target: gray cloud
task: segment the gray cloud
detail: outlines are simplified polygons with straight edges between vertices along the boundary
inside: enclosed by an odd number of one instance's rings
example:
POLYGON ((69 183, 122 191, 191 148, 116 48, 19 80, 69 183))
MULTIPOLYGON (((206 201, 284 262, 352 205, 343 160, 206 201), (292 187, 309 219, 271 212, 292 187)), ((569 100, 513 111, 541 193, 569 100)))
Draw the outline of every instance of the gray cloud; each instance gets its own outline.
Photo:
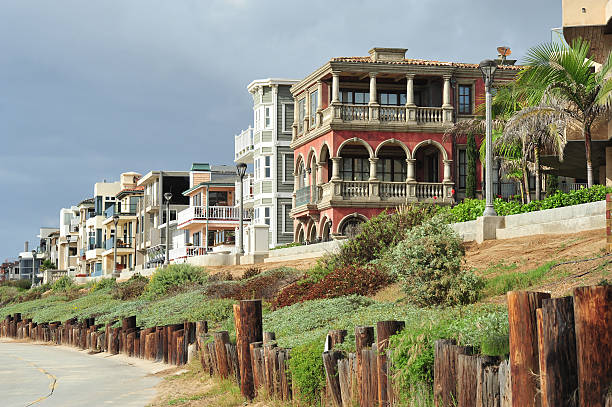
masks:
POLYGON ((130 170, 145 172, 151 169, 187 169, 192 161, 232 163, 233 136, 252 121, 251 101, 245 87, 251 80, 263 77, 303 77, 334 56, 366 55, 371 46, 398 46, 407 48, 410 57, 471 62, 494 56, 497 45, 511 45, 515 56, 521 56, 528 47, 550 39, 550 28, 560 25, 560 2, 551 0, 506 2, 466 0, 293 1, 241 0, 112 0, 98 1, 62 0, 3 0, 0 9, 0 187, 0 259, 16 256, 24 240, 33 240, 40 225, 57 218, 59 209, 79 202, 92 194, 94 181, 117 179, 120 172, 130 170))

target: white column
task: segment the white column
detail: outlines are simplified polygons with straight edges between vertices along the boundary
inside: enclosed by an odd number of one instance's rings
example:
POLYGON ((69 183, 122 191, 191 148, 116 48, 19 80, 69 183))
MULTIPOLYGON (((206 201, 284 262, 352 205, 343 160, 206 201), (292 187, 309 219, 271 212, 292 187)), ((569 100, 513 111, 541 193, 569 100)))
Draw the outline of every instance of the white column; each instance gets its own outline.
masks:
POLYGON ((379 159, 377 158, 369 158, 370 165, 369 174, 369 181, 376 181, 377 179, 377 163, 379 159))
POLYGON ((412 158, 408 158, 410 159, 406 159, 407 165, 407 181, 415 181, 415 165, 416 159, 412 158))
POLYGON ((342 158, 340 157, 333 157, 331 158, 332 162, 332 176, 331 180, 337 181, 341 181, 340 174, 340 167, 342 158))
POLYGON ((297 136, 298 130, 299 125, 298 124, 299 117, 298 108, 298 102, 296 98, 294 101, 294 115, 292 127, 292 135, 294 140, 297 136))
POLYGON ((369 73, 370 79, 370 86, 369 93, 370 97, 369 102, 370 105, 377 104, 377 88, 376 77, 377 73, 373 72, 369 73))
POLYGON ((443 75, 444 82, 443 89, 443 103, 442 107, 446 108, 451 107, 450 99, 450 83, 451 75, 443 75))
POLYGON ((406 94, 406 106, 414 106, 414 83, 413 85, 415 75, 410 73, 411 74, 406 74, 407 81, 406 94))
POLYGON ((332 71, 332 103, 339 103, 339 75, 340 73, 336 71, 336 72, 332 71))
POLYGON ((443 182, 450 182, 451 180, 451 168, 452 160, 443 160, 444 167, 443 168, 443 182))
POLYGON ((322 123, 322 118, 323 100, 322 98, 323 84, 321 80, 320 80, 318 81, 317 82, 317 104, 316 119, 316 123, 317 127, 321 125, 322 123))

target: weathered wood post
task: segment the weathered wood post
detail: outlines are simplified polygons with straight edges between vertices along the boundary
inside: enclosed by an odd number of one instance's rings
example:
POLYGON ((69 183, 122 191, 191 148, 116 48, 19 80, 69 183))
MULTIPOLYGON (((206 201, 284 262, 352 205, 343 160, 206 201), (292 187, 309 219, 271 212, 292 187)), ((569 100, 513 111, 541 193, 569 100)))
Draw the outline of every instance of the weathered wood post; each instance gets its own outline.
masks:
POLYGON ((229 335, 228 331, 213 332, 215 348, 217 359, 219 374, 222 378, 227 379, 229 376, 229 362, 227 358, 226 345, 230 343, 229 335))
POLYGON ((378 404, 378 374, 376 349, 377 345, 373 344, 371 349, 362 349, 361 381, 361 392, 360 407, 371 407, 378 404))
POLYGON ((362 376, 363 350, 368 350, 374 342, 374 328, 370 326, 357 326, 355 329, 356 356, 357 384, 360 406, 365 405, 362 396, 362 383, 363 379, 362 376))
POLYGON ((263 338, 262 325, 262 304, 261 300, 243 300, 238 304, 234 305, 234 310, 238 355, 240 367, 240 386, 242 395, 249 400, 255 398, 255 391, 253 379, 253 372, 251 363, 250 347, 250 343, 257 342, 262 342, 263 338))
POLYGON ((512 407, 512 397, 511 380, 510 367, 509 360, 505 360, 500 363, 498 372, 500 388, 500 407, 512 407))
POLYGON ((377 358, 378 378, 377 382, 378 388, 378 399, 380 407, 385 407, 389 406, 388 388, 387 356, 386 351, 389 345, 389 338, 393 335, 397 334, 404 327, 405 323, 401 321, 390 320, 377 322, 376 331, 377 329, 377 358))
POLYGON ((551 298, 549 293, 518 291, 512 291, 507 293, 508 307, 509 329, 510 359, 512 381, 513 407, 541 407, 537 378, 539 374, 539 360, 537 326, 536 309, 541 307, 544 299, 551 298))
POLYGON ((471 347, 457 346, 455 340, 439 340, 435 342, 434 355, 434 402, 437 407, 454 407, 457 399, 457 357, 461 354, 471 355, 473 351, 471 347))
POLYGON ((574 317, 574 306, 572 297, 543 300, 543 307, 537 310, 540 377, 542 398, 542 407, 548 407, 572 405, 572 401, 575 397, 578 386, 576 344, 574 317))
POLYGON ((577 352, 578 380, 580 407, 606 407, 606 398, 612 382, 612 286, 592 286, 590 287, 579 287, 574 290, 574 311, 577 352))
POLYGON ((339 351, 330 350, 330 351, 323 352, 323 363, 326 375, 326 384, 333 403, 334 407, 342 407, 342 401, 340 385, 338 374, 338 362, 342 357, 342 353, 339 351))

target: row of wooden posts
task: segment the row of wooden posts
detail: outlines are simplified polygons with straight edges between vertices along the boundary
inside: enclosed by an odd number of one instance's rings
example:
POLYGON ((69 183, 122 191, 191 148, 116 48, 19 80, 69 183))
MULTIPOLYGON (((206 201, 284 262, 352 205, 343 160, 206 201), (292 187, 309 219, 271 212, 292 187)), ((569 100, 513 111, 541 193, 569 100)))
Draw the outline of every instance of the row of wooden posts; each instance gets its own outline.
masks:
MULTIPOLYGON (((551 299, 548 293, 517 291, 508 293, 508 306, 510 355, 508 360, 482 355, 474 355, 472 347, 458 346, 454 340, 439 340, 435 345, 434 380, 434 399, 437 407, 554 407, 559 406, 612 407, 612 285, 575 288, 573 297, 551 299)), ((288 367, 291 351, 276 346, 274 332, 262 332, 262 300, 243 300, 233 306, 237 344, 231 344, 228 331, 209 333, 205 322, 186 322, 182 324, 143 329, 136 328, 136 317, 123 318, 121 327, 94 325, 94 318, 79 322, 71 320, 62 323, 37 324, 29 320, 22 320, 19 314, 5 318, 0 327, 0 335, 66 344, 94 351, 106 351, 179 365, 187 362, 189 344, 197 343, 203 368, 210 374, 233 380, 238 384, 244 397, 250 399, 261 393, 287 401, 293 399, 293 387, 288 367)), ((381 321, 376 324, 376 334, 373 326, 355 326, 355 353, 345 354, 333 348, 347 337, 346 330, 332 330, 328 334, 322 355, 326 378, 326 388, 322 398, 325 404, 340 407, 357 405, 366 407, 395 405, 398 400, 390 371, 389 338, 404 328, 402 321, 381 321)))
POLYGON ((435 346, 434 397, 437 406, 551 407, 564 406, 597 407, 612 407, 612 286, 576 287, 573 296, 551 299, 550 293, 517 291, 507 293, 510 342, 509 360, 502 361, 494 357, 474 355, 470 347, 457 346, 453 340, 438 341, 435 346))
POLYGON ((123 354, 134 357, 176 365, 187 364, 188 358, 189 345, 196 343, 196 338, 207 332, 207 322, 192 322, 147 328, 140 328, 136 326, 136 316, 121 319, 121 326, 114 327, 115 321, 104 325, 95 323, 95 318, 89 318, 79 322, 75 319, 60 322, 42 323, 38 324, 30 319, 22 319, 20 312, 10 316, 6 316, 0 325, 0 336, 5 337, 67 345, 94 352, 107 352, 111 354, 123 354))

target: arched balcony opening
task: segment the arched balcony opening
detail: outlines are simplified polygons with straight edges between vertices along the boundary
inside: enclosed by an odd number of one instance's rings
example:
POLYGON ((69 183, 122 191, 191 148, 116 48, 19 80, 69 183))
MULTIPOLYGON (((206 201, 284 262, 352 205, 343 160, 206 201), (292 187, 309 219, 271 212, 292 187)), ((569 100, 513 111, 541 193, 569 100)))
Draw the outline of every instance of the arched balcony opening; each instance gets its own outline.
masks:
POLYGON ((439 149, 433 145, 429 145, 419 149, 415 154, 416 164, 416 178, 417 182, 436 183, 442 182, 443 178, 443 158, 439 149))
POLYGON ((319 160, 320 173, 319 175, 321 180, 321 184, 329 182, 331 178, 332 168, 332 162, 330 152, 327 144, 324 144, 321 149, 319 160))
POLYGON ((407 154, 401 146, 394 144, 387 144, 380 148, 377 153, 377 164, 376 178, 384 182, 405 182, 407 178, 407 154))

